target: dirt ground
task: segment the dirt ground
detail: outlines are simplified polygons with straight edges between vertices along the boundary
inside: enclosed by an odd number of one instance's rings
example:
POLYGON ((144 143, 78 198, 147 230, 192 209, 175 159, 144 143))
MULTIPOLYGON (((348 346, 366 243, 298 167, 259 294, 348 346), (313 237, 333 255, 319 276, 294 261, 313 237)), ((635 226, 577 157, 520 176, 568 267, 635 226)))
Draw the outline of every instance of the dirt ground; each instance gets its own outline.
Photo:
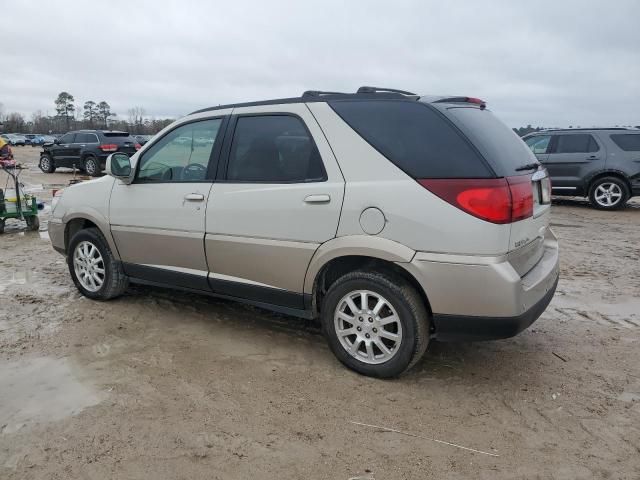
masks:
MULTIPOLYGON (((102 304, 80 297, 68 274, 64 258, 52 250, 46 235, 47 207, 41 213, 41 232, 27 232, 18 224, 9 224, 0 239, 0 479, 353 479, 534 479, 640 479, 640 203, 637 199, 621 212, 594 211, 581 200, 561 200, 553 206, 552 222, 561 244, 561 279, 555 299, 539 321, 516 338, 494 342, 450 344, 432 343, 423 361, 399 380, 381 381, 360 376, 342 367, 332 356, 316 325, 225 301, 160 289, 133 287, 125 297, 102 304), (393 428, 424 437, 412 437, 351 423, 358 422, 393 428), (495 455, 465 450, 433 440, 446 441, 495 455)), ((48 205, 52 186, 69 182, 70 172, 45 175, 35 168, 39 149, 16 147, 16 158, 27 166, 22 178, 48 205)))

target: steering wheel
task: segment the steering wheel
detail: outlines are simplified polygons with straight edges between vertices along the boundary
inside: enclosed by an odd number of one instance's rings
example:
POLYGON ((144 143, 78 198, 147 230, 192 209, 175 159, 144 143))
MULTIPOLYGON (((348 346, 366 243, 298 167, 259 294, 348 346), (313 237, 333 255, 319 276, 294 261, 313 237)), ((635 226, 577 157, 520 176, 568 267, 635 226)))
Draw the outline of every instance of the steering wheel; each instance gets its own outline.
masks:
POLYGON ((196 163, 192 163, 183 168, 182 173, 182 180, 204 180, 206 176, 207 168, 200 164, 196 163))

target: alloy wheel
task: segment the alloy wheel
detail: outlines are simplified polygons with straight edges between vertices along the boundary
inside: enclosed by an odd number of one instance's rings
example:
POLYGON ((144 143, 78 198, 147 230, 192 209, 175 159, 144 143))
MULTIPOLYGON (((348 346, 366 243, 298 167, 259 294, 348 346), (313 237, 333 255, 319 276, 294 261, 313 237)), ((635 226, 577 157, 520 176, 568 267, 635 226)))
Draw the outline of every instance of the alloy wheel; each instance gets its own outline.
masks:
POLYGON ((614 206, 619 203, 623 195, 622 189, 618 184, 611 182, 607 182, 601 184, 596 187, 595 194, 594 196, 596 201, 600 206, 605 207, 610 207, 614 206))
POLYGON ((334 315, 334 325, 336 334, 341 345, 351 356, 364 363, 371 364, 379 364, 389 361, 398 351, 403 338, 403 331, 399 316, 391 303, 379 294, 369 290, 357 290, 347 294, 338 303, 334 315))
POLYGON ((82 287, 91 292, 97 292, 103 286, 105 279, 105 266, 103 258, 97 247, 89 241, 82 241, 76 247, 74 252, 73 261, 74 270, 77 278, 82 287))

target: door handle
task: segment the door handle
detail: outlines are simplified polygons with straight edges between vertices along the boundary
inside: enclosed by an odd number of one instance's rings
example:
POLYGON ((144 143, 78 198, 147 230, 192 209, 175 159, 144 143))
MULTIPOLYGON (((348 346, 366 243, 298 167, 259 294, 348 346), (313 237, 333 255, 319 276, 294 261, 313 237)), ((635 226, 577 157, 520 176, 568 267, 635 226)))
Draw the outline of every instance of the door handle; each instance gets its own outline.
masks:
POLYGON ((204 196, 203 194, 193 193, 189 193, 184 196, 184 199, 187 201, 203 201, 205 197, 204 196))
POLYGON ((326 194, 317 194, 313 195, 308 195, 304 200, 305 203, 329 203, 331 199, 330 195, 326 194))
POLYGON ((595 155, 592 155, 586 158, 589 160, 595 160, 599 159, 599 157, 595 155))

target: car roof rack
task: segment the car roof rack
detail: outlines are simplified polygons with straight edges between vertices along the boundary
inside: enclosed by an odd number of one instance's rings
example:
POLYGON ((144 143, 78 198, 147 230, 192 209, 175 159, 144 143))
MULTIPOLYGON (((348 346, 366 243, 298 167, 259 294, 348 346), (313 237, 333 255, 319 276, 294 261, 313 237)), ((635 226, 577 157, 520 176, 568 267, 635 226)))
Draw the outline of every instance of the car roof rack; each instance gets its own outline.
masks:
POLYGON ((590 127, 592 128, 586 127, 579 127, 575 128, 548 128, 539 131, 549 132, 547 131, 590 131, 594 130, 598 131, 605 130, 623 131, 630 130, 634 130, 634 127, 590 127))
POLYGON ((380 92, 385 93, 396 93, 404 95, 413 96, 417 96, 417 94, 410 92, 402 90, 397 89, 380 87, 366 86, 362 86, 358 88, 357 93, 361 94, 362 93, 376 93, 380 92))
POLYGON ((190 115, 200 113, 231 108, 295 103, 310 102, 321 102, 333 100, 356 99, 393 99, 418 100, 420 96, 413 93, 401 90, 377 87, 363 86, 358 89, 356 93, 337 92, 333 91, 307 90, 299 97, 286 98, 240 103, 222 105, 201 109, 190 113, 190 115))

